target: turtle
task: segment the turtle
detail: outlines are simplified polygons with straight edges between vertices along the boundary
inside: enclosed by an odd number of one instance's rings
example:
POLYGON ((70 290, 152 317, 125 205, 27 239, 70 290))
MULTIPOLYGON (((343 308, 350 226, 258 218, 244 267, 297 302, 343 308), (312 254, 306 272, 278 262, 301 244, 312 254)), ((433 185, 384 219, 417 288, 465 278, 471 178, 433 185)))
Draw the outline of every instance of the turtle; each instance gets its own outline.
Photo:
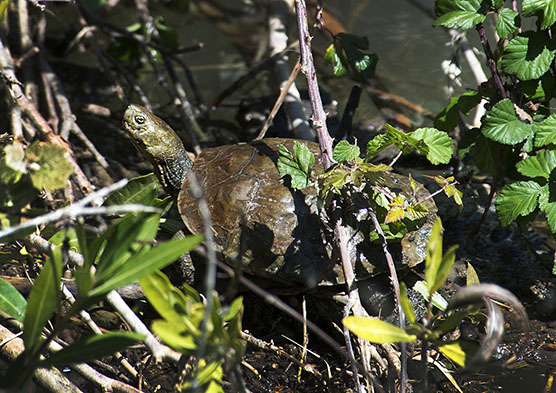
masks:
MULTIPOLYGON (((142 106, 131 104, 123 115, 123 126, 138 150, 152 163, 155 173, 166 192, 176 197, 178 210, 185 225, 192 234, 202 233, 202 220, 194 197, 187 182, 188 171, 193 170, 203 190, 209 206, 216 249, 230 265, 240 263, 243 272, 280 285, 312 288, 322 283, 337 284, 343 282, 343 276, 335 257, 331 230, 321 219, 317 191, 314 185, 299 191, 292 189, 280 175, 277 168, 278 146, 283 145, 291 152, 294 140, 285 138, 268 138, 245 143, 206 148, 193 161, 175 131, 164 121, 142 106)), ((432 199, 424 187, 419 187, 417 197, 427 202, 428 213, 425 224, 415 231, 405 235, 403 256, 411 264, 416 264, 425 259, 427 241, 436 208, 432 199)), ((378 258, 384 259, 380 247, 375 244, 373 257, 353 257, 357 277, 364 277, 377 273, 378 258)), ((387 172, 384 179, 385 186, 409 194, 410 183, 407 177, 387 172)), ((319 144, 312 142, 302 141, 316 157, 312 177, 323 173, 319 144)), ((361 236, 366 230, 355 229, 350 237, 362 244, 361 236)))

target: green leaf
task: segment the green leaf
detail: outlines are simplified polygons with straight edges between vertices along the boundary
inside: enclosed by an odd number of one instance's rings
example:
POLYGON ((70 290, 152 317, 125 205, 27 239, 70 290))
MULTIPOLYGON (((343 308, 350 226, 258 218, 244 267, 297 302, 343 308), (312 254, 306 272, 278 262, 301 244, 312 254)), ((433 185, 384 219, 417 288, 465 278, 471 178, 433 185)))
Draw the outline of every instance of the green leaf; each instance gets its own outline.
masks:
MULTIPOLYGON (((156 271, 151 274, 142 277, 139 282, 149 302, 158 313, 161 316, 168 321, 172 321, 178 323, 182 317, 186 315, 185 310, 188 310, 188 301, 184 293, 171 284, 167 276, 160 271, 156 271)), ((194 302, 200 302, 199 294, 192 288, 186 285, 188 293, 190 294, 189 298, 194 302)))
POLYGON ((476 284, 480 284, 480 281, 477 273, 473 266, 468 262, 467 265, 466 286, 474 285, 476 284))
POLYGON ((4 312, 10 317, 15 319, 18 321, 23 322, 23 319, 27 302, 23 296, 9 283, 0 277, 0 311, 4 312))
POLYGON ((25 313, 24 320, 23 338, 26 351, 32 351, 40 344, 42 331, 45 325, 53 313, 58 301, 58 293, 60 285, 60 280, 62 272, 61 253, 61 247, 57 247, 53 252, 51 256, 45 263, 30 292, 25 313))
POLYGON ((436 285, 439 275, 439 271, 443 262, 442 249, 442 232, 443 230, 440 218, 438 218, 433 225, 429 239, 427 250, 425 273, 425 279, 429 293, 432 294, 436 289, 432 290, 436 285))
POLYGON ((59 146, 36 141, 26 149, 26 159, 29 163, 28 166, 32 182, 35 188, 50 191, 66 187, 68 178, 73 172, 73 165, 65 158, 66 150, 59 146))
POLYGON ((539 15, 542 21, 541 29, 546 29, 553 25, 556 21, 556 2, 553 0, 524 0, 522 6, 522 12, 524 16, 532 16, 539 15))
POLYGON ((342 58, 339 53, 341 51, 341 47, 338 49, 336 44, 331 44, 327 49, 324 57, 325 61, 333 66, 333 72, 334 76, 339 77, 346 75, 348 71, 347 65, 343 62, 342 58))
POLYGON ((202 241, 203 237, 199 235, 185 237, 181 239, 174 239, 158 245, 148 251, 134 257, 127 263, 121 266, 110 276, 96 283, 94 287, 89 294, 90 297, 103 295, 113 289, 126 285, 139 279, 144 276, 164 267, 175 261, 182 254, 191 250, 202 241))
POLYGON ((198 347, 194 336, 178 329, 176 324, 165 320, 154 320, 151 326, 154 333, 160 337, 162 341, 176 350, 186 354, 190 351, 193 351, 198 347))
POLYGON ((504 186, 496 198, 495 205, 500 222, 503 226, 507 226, 519 216, 525 216, 533 212, 537 206, 539 197, 541 192, 541 187, 536 181, 522 181, 504 186))
POLYGON ((552 73, 548 72, 543 75, 540 79, 535 79, 521 82, 522 87, 525 98, 529 100, 542 101, 547 101, 554 97, 554 93, 556 88, 556 79, 552 73))
POLYGON ((407 288, 404 282, 400 282, 400 301, 402 309, 407 319, 411 324, 415 324, 416 318, 414 310, 413 305, 409 299, 407 292, 407 288))
POLYGON ((133 332, 109 332, 107 333, 88 337, 78 342, 72 344, 53 354, 46 359, 40 362, 39 367, 60 366, 68 365, 76 363, 87 362, 107 356, 143 340, 145 335, 133 332))
POLYGON ((554 189, 556 185, 556 182, 554 178, 556 172, 553 170, 549 179, 549 183, 542 187, 541 194, 539 198, 539 204, 540 210, 544 212, 546 216, 548 223, 553 234, 556 233, 556 192, 554 189))
POLYGON ((500 58, 499 64, 502 70, 508 73, 517 75, 519 79, 524 80, 537 79, 544 75, 548 70, 554 58, 555 52, 554 43, 550 42, 544 32, 535 32, 527 31, 516 36, 509 41, 500 58))
POLYGON ((436 15, 441 16, 447 13, 454 11, 460 10, 478 12, 480 11, 483 1, 484 0, 435 0, 435 11, 436 15))
POLYGON ((504 99, 496 104, 484 119, 482 129, 483 135, 495 141, 509 145, 513 145, 521 142, 525 140, 531 132, 531 125, 523 122, 517 118, 513 105, 510 99, 504 99))
POLYGON ((105 200, 104 205, 108 206, 132 203, 147 204, 151 204, 160 188, 160 185, 155 175, 152 173, 148 175, 132 178, 125 187, 114 192, 105 200))
POLYGON ((333 159, 338 162, 345 162, 352 161, 359 157, 360 153, 359 147, 355 144, 351 144, 345 140, 341 140, 335 147, 333 151, 333 159))
POLYGON ((279 157, 278 158, 277 167, 281 177, 288 175, 291 175, 291 187, 295 189, 303 189, 311 184, 310 177, 312 168, 315 159, 313 154, 309 150, 306 145, 302 144, 298 141, 294 141, 293 148, 293 154, 288 151, 282 144, 278 148, 279 157))
POLYGON ((11 0, 0 0, 0 21, 5 21, 7 16, 7 12, 10 1, 11 0))
POLYGON ((511 9, 507 8, 501 9, 496 22, 496 31, 500 38, 506 38, 509 34, 513 34, 518 28, 519 22, 519 14, 511 9))
POLYGON ((478 348, 477 344, 466 341, 459 340, 457 341, 445 344, 439 344, 438 349, 447 357, 453 361, 461 367, 465 367, 466 365, 476 352, 478 348))
POLYGON ((442 163, 448 163, 452 157, 453 149, 452 140, 447 133, 433 128, 419 128, 410 134, 411 137, 417 140, 422 140, 428 148, 426 155, 427 159, 433 164, 436 165, 442 163))
POLYGON ((479 104, 482 98, 482 93, 480 89, 475 91, 466 92, 459 97, 452 97, 447 107, 440 111, 434 120, 434 126, 438 129, 448 132, 452 131, 458 124, 460 120, 460 113, 467 115, 469 114, 471 110, 479 104))
POLYGON ((473 11, 461 10, 457 10, 445 14, 436 19, 433 25, 438 26, 440 25, 449 28, 453 28, 460 29, 464 30, 474 28, 478 24, 484 22, 486 18, 486 16, 473 11))
MULTIPOLYGON (((5 156, 5 161, 6 165, 17 173, 22 174, 27 173, 27 164, 24 160, 25 156, 25 152, 23 144, 15 140, 12 144, 8 145, 4 148, 5 156)), ((16 178, 14 182, 18 180, 16 178)))
POLYGON ((435 293, 445 282, 454 264, 456 251, 458 249, 458 245, 454 245, 443 255, 442 260, 437 272, 436 279, 431 289, 430 288, 431 293, 435 293))
POLYGON ((348 63, 351 69, 365 78, 369 79, 374 76, 378 59, 375 53, 369 54, 362 51, 363 50, 367 50, 369 46, 367 38, 346 33, 338 33, 337 38, 341 40, 341 45, 344 51, 348 63))
POLYGON ((408 333, 400 328, 389 323, 375 318, 370 318, 350 316, 343 319, 342 321, 345 326, 356 335, 373 343, 380 344, 402 342, 412 342, 416 340, 417 336, 408 333))
POLYGON ((547 145, 556 143, 556 113, 549 116, 541 122, 533 122, 532 125, 535 136, 535 147, 542 147, 547 145))
POLYGON ((519 173, 531 178, 542 177, 548 180, 550 174, 556 167, 556 151, 552 150, 546 150, 539 153, 535 156, 529 157, 517 163, 516 167, 519 173))

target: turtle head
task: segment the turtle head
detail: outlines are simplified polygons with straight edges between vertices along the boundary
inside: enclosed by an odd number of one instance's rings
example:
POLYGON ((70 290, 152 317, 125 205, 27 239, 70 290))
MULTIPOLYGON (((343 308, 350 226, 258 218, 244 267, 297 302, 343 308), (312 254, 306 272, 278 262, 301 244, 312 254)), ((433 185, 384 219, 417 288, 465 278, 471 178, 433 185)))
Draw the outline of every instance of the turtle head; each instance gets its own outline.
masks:
POLYGON ((123 127, 131 138, 136 147, 154 166, 156 175, 166 191, 172 194, 177 194, 186 178, 188 172, 191 168, 193 164, 186 151, 181 140, 172 128, 164 121, 142 106, 131 104, 126 110, 123 117, 123 127))

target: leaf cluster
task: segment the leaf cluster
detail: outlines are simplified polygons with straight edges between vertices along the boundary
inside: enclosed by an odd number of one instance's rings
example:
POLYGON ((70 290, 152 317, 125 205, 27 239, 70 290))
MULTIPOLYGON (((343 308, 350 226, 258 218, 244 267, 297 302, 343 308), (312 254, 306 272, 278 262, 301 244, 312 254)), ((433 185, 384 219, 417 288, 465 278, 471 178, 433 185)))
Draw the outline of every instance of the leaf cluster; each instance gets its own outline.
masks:
MULTIPOLYGON (((55 234, 51 241, 61 240, 62 244, 51 251, 36 279, 26 302, 9 283, 0 282, 3 289, 0 299, 0 310, 23 322, 23 338, 25 350, 11 366, 3 386, 19 386, 29 378, 35 368, 89 361, 110 354, 142 339, 142 335, 134 333, 115 332, 87 338, 68 346, 45 359, 40 358, 48 344, 70 321, 72 316, 89 306, 96 303, 110 291, 136 281, 142 277, 168 265, 200 243, 202 236, 190 236, 153 245, 160 221, 160 214, 142 213, 129 214, 118 219, 102 233, 95 235, 86 232, 84 223, 78 222, 74 229, 55 234), (61 310, 61 276, 68 252, 67 247, 72 242, 83 258, 83 264, 74 271, 78 294, 74 304, 63 314, 61 310), (55 319, 54 328, 45 337, 44 332, 48 321, 55 319)), ((130 182, 127 188, 121 191, 116 199, 154 204, 156 189, 151 188, 149 192, 138 193, 138 182, 130 182)))
POLYGON ((159 271, 141 278, 140 283, 148 300, 163 319, 155 320, 152 325, 152 330, 168 345, 186 355, 194 356, 198 354, 200 343, 205 343, 205 357, 195 360, 194 366, 187 376, 182 379, 181 390, 186 390, 195 386, 202 387, 203 391, 218 392, 223 392, 221 384, 224 372, 239 363, 244 352, 244 344, 241 339, 241 320, 243 311, 242 298, 237 298, 227 307, 223 307, 220 303, 217 295, 213 292, 213 307, 208 318, 205 314, 209 312, 197 291, 185 284, 182 291, 173 286, 165 275, 159 271), (203 322, 206 317, 207 322, 203 331, 203 322))
POLYGON ((435 6, 438 17, 434 24, 452 28, 481 30, 491 15, 499 38, 495 53, 487 55, 496 66, 492 81, 476 90, 451 99, 450 104, 438 115, 435 126, 448 132, 454 128, 462 115, 467 115, 473 107, 483 99, 490 101, 490 107, 482 120, 481 128, 468 131, 459 144, 459 157, 470 155, 479 169, 515 180, 504 186, 496 198, 495 205, 501 224, 508 225, 519 219, 531 219, 539 210, 545 214, 552 232, 556 234, 556 196, 552 182, 556 179, 553 174, 556 164, 553 159, 556 147, 556 118, 547 103, 555 96, 556 80, 552 65, 556 54, 556 44, 549 34, 556 20, 556 7, 552 1, 524 0, 517 11, 506 7, 503 0, 436 0, 435 6), (524 30, 527 18, 535 21, 536 29, 524 30), (497 76, 503 84, 496 83, 497 76))

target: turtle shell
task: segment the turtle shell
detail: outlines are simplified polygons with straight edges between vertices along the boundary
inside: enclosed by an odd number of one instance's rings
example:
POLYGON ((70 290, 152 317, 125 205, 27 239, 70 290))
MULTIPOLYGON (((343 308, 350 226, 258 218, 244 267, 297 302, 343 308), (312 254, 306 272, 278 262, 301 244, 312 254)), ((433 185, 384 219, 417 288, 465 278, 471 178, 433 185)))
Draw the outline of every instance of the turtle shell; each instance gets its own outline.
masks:
MULTIPOLYGON (((289 187, 286 180, 280 178, 277 168, 278 146, 283 145, 291 152, 293 148, 293 139, 269 138, 244 144, 227 145, 203 150, 194 163, 193 168, 202 187, 209 206, 217 250, 232 264, 239 263, 244 272, 287 285, 312 287, 324 280, 332 284, 342 282, 341 273, 337 274, 330 268, 336 258, 332 258, 332 233, 319 217, 316 189, 312 186, 299 191, 289 187)), ((182 186, 177 199, 179 211, 185 224, 192 233, 202 233, 202 222, 196 201, 186 181, 182 186)), ((357 278, 377 272, 374 263, 375 256, 355 263, 357 278)), ((319 144, 302 141, 316 157, 313 173, 315 177, 322 173, 319 144)), ((395 187, 403 189, 408 182, 406 177, 387 173, 387 182, 395 187)), ((384 258, 380 249, 375 245, 377 258, 384 258)), ((428 238, 426 227, 423 236, 413 236, 417 238, 428 238)), ((437 211, 431 197, 432 208, 437 211)), ((418 253, 424 255, 426 248, 418 253)))

